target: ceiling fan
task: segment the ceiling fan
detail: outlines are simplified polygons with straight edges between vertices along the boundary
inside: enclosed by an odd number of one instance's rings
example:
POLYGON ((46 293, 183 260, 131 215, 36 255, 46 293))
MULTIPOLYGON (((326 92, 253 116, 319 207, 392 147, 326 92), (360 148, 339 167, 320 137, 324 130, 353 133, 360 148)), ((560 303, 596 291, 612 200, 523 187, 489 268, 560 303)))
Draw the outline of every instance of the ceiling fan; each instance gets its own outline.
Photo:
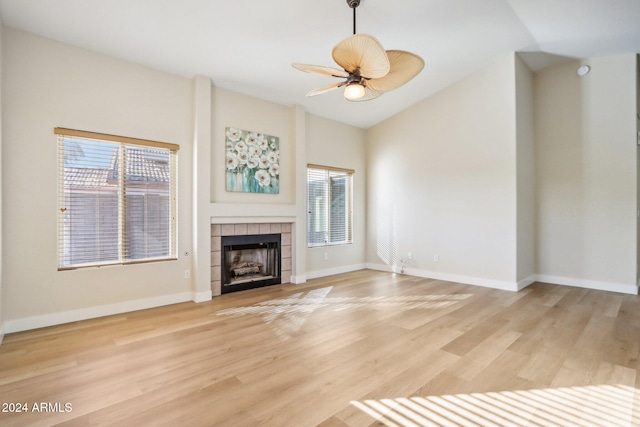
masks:
POLYGON ((424 62, 422 58, 412 53, 400 50, 385 50, 378 40, 369 34, 356 34, 356 8, 360 5, 360 0, 346 0, 348 5, 353 9, 353 34, 337 44, 333 49, 332 54, 333 59, 343 69, 308 64, 292 63, 293 68, 309 73, 347 79, 326 86, 315 89, 309 92, 306 96, 315 96, 345 86, 344 97, 350 101, 365 101, 377 98, 384 93, 398 88, 414 78, 424 67, 424 62))

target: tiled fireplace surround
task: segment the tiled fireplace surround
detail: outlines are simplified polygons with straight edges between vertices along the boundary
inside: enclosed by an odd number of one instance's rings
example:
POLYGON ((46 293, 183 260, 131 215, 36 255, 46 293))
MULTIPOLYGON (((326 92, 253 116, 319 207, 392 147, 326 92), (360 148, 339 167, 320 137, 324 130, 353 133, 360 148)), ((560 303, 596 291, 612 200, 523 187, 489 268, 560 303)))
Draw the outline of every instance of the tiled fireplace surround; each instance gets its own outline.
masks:
POLYGON ((247 235, 272 234, 276 233, 281 234, 281 271, 282 283, 289 283, 291 279, 292 263, 292 223, 237 223, 235 224, 211 224, 211 288, 214 295, 219 295, 221 287, 221 275, 222 271, 221 264, 221 236, 247 235))

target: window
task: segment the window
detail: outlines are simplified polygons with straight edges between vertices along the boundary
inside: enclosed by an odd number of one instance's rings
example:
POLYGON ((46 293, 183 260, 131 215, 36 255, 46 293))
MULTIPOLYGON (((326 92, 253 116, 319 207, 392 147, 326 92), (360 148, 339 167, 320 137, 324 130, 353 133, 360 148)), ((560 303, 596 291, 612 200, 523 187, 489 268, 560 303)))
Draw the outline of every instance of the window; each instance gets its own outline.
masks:
POLYGON ((352 180, 353 170, 314 165, 308 165, 307 174, 307 196, 308 210, 307 239, 309 247, 352 243, 352 180))
POLYGON ((59 180, 58 203, 58 241, 59 269, 171 259, 176 258, 176 161, 178 145, 61 128, 55 128, 54 133, 58 135, 58 174, 59 180))

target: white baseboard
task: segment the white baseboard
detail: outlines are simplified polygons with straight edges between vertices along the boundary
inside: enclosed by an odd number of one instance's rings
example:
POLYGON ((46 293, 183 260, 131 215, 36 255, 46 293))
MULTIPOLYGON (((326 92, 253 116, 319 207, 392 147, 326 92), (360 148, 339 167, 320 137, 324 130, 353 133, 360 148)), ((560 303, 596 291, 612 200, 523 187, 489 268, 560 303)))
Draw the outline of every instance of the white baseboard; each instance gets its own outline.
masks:
MULTIPOLYGON (((557 276, 535 274, 517 282, 501 281, 465 276, 415 269, 405 268, 405 274, 421 277, 492 288, 511 291, 520 291, 535 282, 539 282, 590 289, 629 294, 635 295, 639 295, 639 287, 635 285, 572 278, 557 276)), ((399 273, 399 269, 394 269, 390 266, 382 264, 366 264, 366 268, 382 271, 393 272, 399 273)))
POLYGON ((5 324, 1 325, 0 326, 0 345, 1 345, 5 334, 4 325, 5 324))
POLYGON ((558 276, 546 275, 535 275, 536 281, 541 282, 559 285, 578 287, 582 288, 606 291, 629 294, 638 295, 638 287, 631 284, 627 284, 610 282, 598 281, 581 279, 558 276))
POLYGON ((197 303, 205 302, 207 301, 211 301, 213 296, 212 292, 210 289, 209 291, 201 292, 192 292, 191 300, 197 303))
POLYGON ((523 289, 537 281, 536 275, 532 275, 528 277, 527 278, 517 282, 517 287, 518 291, 523 289))
POLYGON ((295 284, 301 284, 306 283, 307 279, 307 276, 305 275, 291 275, 290 279, 290 283, 295 284))
POLYGON ((4 333, 10 333, 19 332, 34 329, 67 323, 134 311, 189 301, 192 301, 192 293, 186 293, 174 294, 124 302, 62 312, 11 320, 6 320, 4 324, 4 333))
POLYGON ((329 276, 337 274, 347 273, 349 272, 361 270, 367 268, 366 264, 362 263, 363 264, 357 264, 327 269, 308 272, 306 276, 308 279, 312 279, 329 276))
MULTIPOLYGON (((528 281, 517 282, 504 281, 451 274, 411 268, 405 268, 404 274, 420 277, 465 284, 516 292, 534 282, 532 281, 524 285, 528 281)), ((382 264, 367 264, 367 268, 375 270, 394 272, 398 273, 400 269, 394 269, 390 266, 382 264)))

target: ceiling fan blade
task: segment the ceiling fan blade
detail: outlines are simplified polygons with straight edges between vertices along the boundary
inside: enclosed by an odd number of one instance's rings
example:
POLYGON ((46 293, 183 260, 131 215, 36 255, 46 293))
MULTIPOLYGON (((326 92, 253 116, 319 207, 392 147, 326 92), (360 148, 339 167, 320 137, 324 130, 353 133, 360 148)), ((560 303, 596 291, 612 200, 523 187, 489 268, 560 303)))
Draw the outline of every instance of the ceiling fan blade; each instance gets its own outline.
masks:
POLYGON ((329 85, 318 88, 313 90, 308 93, 307 94, 308 97, 319 95, 333 90, 338 88, 346 84, 346 82, 338 82, 329 85))
POLYGON ((308 73, 326 76, 341 77, 348 77, 349 73, 343 70, 337 69, 337 68, 306 64, 292 63, 292 66, 297 69, 308 73))
POLYGON ((365 94, 363 97, 356 99, 350 99, 345 97, 348 101, 357 102, 366 101, 374 99, 384 94, 384 92, 376 91, 371 89, 367 87, 365 87, 365 94))
POLYGON ((366 81, 367 87, 376 91, 387 92, 398 88, 414 78, 424 67, 424 60, 419 56, 409 52, 398 50, 389 50, 387 53, 391 65, 389 73, 385 76, 381 78, 376 78, 366 81))
POLYGON ((384 76, 389 72, 390 64, 387 54, 379 41, 372 36, 367 34, 355 34, 339 42, 333 49, 332 54, 334 61, 347 71, 353 72, 359 70, 360 75, 369 78, 380 78, 384 76))

